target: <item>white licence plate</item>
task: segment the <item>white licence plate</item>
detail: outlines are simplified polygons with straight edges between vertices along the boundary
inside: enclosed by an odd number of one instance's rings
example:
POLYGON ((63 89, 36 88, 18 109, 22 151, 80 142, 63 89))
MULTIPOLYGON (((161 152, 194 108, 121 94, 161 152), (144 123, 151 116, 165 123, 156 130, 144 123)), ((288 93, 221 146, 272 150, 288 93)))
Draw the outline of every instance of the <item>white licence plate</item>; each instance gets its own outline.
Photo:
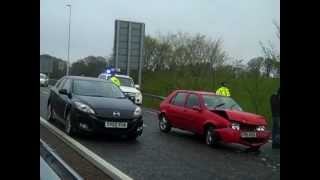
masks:
POLYGON ((127 122, 112 122, 106 121, 105 123, 105 127, 108 128, 127 128, 127 122))
POLYGON ((256 132, 241 132, 241 137, 244 138, 253 138, 257 137, 256 132))

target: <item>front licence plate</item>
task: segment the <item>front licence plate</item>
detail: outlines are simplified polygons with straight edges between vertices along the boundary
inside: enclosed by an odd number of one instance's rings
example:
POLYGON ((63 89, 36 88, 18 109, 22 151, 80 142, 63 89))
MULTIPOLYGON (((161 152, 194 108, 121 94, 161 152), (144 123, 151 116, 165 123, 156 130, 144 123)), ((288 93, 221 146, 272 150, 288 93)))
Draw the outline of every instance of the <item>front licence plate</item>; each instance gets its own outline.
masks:
POLYGON ((257 137, 256 132, 241 132, 241 137, 244 138, 253 138, 257 137))
POLYGON ((105 127, 108 128, 127 128, 127 122, 114 122, 106 121, 105 123, 105 127))

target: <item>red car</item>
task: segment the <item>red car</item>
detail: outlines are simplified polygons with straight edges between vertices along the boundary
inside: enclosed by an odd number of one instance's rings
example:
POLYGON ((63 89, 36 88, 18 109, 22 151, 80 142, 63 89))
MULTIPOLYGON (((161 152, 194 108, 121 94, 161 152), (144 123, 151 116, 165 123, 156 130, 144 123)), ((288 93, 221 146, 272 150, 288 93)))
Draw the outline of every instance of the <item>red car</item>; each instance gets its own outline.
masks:
POLYGON ((244 112, 241 108, 231 97, 219 96, 214 93, 208 92, 193 91, 185 90, 177 90, 172 93, 160 104, 159 121, 159 127, 162 132, 169 132, 172 127, 181 129, 193 132, 197 134, 205 136, 205 141, 207 145, 214 146, 220 141, 228 143, 238 143, 247 146, 251 149, 258 150, 261 146, 267 142, 271 135, 271 132, 266 130, 267 123, 265 118, 262 116, 246 112, 244 112))

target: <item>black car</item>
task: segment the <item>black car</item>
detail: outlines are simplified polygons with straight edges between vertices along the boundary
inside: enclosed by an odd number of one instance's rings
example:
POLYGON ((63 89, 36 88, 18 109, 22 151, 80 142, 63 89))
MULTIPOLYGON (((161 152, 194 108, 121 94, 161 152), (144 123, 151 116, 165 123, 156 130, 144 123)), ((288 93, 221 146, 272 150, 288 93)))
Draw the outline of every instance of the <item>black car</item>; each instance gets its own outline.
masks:
POLYGON ((112 83, 101 79, 95 78, 72 76, 65 76, 56 83, 56 85, 51 88, 48 101, 48 120, 51 121, 56 119, 65 125, 65 132, 70 135, 82 132, 85 133, 103 133, 108 135, 125 136, 131 139, 135 139, 142 134, 143 128, 142 110, 124 95, 119 88, 112 83))

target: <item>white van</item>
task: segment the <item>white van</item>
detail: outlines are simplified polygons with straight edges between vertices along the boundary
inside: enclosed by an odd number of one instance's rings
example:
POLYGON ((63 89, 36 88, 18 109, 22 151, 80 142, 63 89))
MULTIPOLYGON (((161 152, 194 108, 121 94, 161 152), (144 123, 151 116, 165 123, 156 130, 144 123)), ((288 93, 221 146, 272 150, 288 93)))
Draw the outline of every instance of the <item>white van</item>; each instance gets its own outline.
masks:
MULTIPOLYGON (((142 104, 142 100, 143 98, 140 90, 138 89, 140 88, 139 85, 135 85, 133 79, 129 76, 125 75, 121 75, 117 74, 115 76, 119 79, 120 83, 120 88, 123 93, 129 96, 134 97, 135 101, 135 104, 141 105, 142 104)), ((102 74, 100 74, 98 78, 103 79, 108 79, 108 75, 104 73, 102 74)))

